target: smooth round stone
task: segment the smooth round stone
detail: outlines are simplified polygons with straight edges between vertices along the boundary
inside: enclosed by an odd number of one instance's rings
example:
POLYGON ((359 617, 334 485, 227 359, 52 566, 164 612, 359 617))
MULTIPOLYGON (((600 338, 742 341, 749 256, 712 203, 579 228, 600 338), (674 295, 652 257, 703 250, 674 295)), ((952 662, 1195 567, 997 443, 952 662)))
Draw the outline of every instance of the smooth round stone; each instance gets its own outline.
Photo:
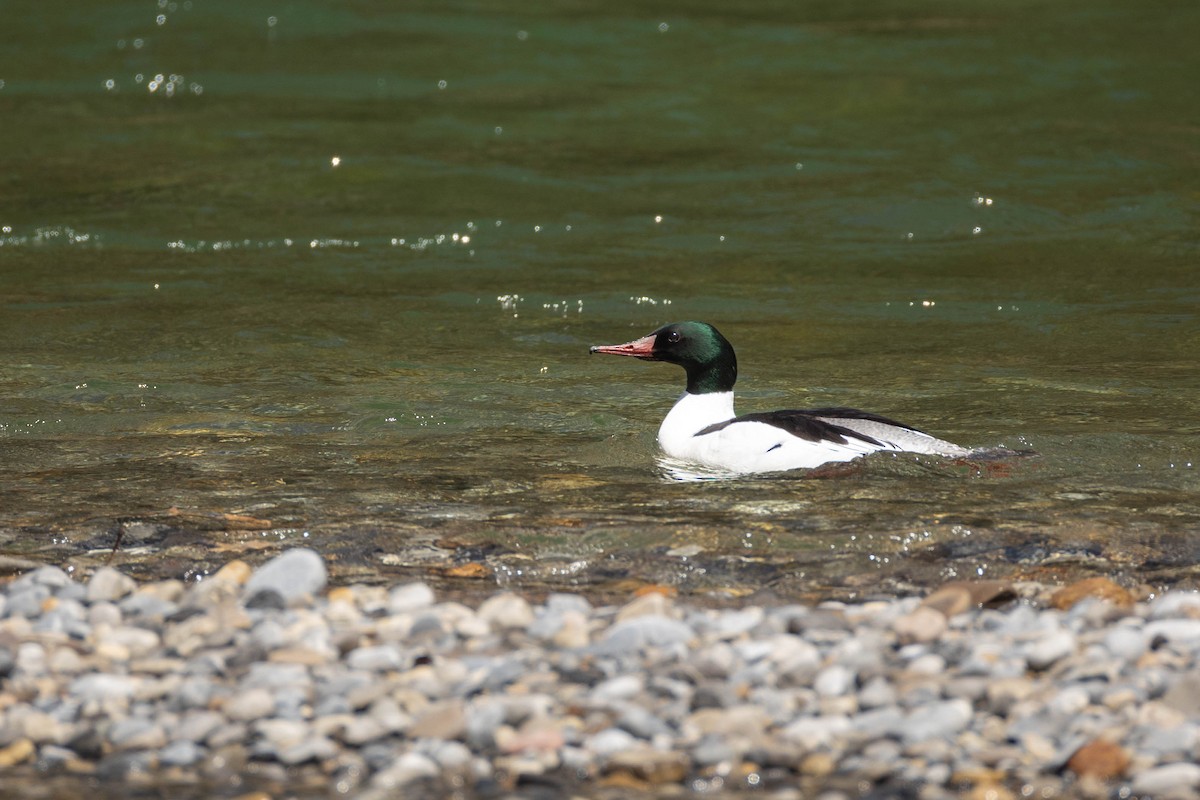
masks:
POLYGON ((438 739, 455 739, 465 736, 467 728, 466 709, 464 702, 460 699, 455 698, 431 705, 417 717, 407 731, 408 735, 413 738, 427 737, 438 739))
POLYGON ((1076 646, 1076 636, 1068 630, 1060 629, 1042 635, 1024 648, 1023 654, 1027 663, 1031 669, 1041 671, 1049 668, 1057 662, 1073 653, 1076 646))
POLYGON ((702 675, 709 678, 725 678, 734 672, 738 665, 738 658, 733 648, 725 642, 719 642, 693 653, 691 660, 692 666, 702 675))
POLYGON ((39 711, 30 711, 18 719, 14 721, 24 737, 37 744, 51 743, 62 744, 68 741, 75 732, 73 727, 47 713, 39 711))
POLYGON ((116 750, 153 750, 163 747, 167 742, 167 736, 162 726, 149 719, 132 717, 116 721, 109 729, 106 736, 116 750))
POLYGON ((558 631, 552 637, 551 641, 554 646, 564 649, 579 649, 587 646, 590 641, 590 627, 586 613, 575 610, 567 610, 562 613, 562 624, 558 631))
POLYGON ((882 676, 877 676, 868 680, 859 691, 858 698, 860 707, 866 709, 892 705, 896 703, 896 691, 886 678, 882 676))
POLYGON ((1179 762, 1148 768, 1134 775, 1130 787, 1133 794, 1153 797, 1165 795, 1187 789, 1195 789, 1200 787, 1200 764, 1179 762))
POLYGON ((803 750, 808 751, 832 747, 835 743, 842 739, 852 731, 852 724, 849 717, 842 715, 830 715, 818 717, 801 717, 785 727, 780 733, 783 738, 800 746, 803 750))
POLYGON ((412 658, 408 656, 396 645, 377 645, 357 648, 351 651, 346 657, 346 666, 351 669, 372 672, 407 669, 412 663, 412 658))
POLYGON ((152 630, 135 626, 119 626, 108 631, 103 637, 105 642, 119 645, 127 649, 131 658, 142 658, 153 654, 161 645, 161 640, 158 634, 152 630))
POLYGON ((319 554, 309 548, 297 548, 287 551, 263 564, 251 576, 245 586, 243 595, 248 604, 260 594, 274 592, 287 604, 298 602, 307 597, 316 597, 324 588, 327 582, 327 571, 324 561, 319 554))
POLYGON ((515 593, 505 592, 491 596, 481 604, 476 612, 479 618, 485 621, 495 630, 523 629, 529 627, 534 620, 534 614, 529 602, 515 593))
POLYGON ((1112 628, 1104 636, 1104 647, 1115 657, 1124 661, 1134 661, 1144 654, 1148 645, 1147 637, 1142 630, 1126 626, 1112 628))
POLYGON ((626 674, 609 679, 598 684, 593 688, 590 694, 591 701, 599 705, 607 705, 617 701, 629 700, 642 692, 645 687, 644 678, 638 674, 626 674))
POLYGON ((558 613, 575 612, 587 616, 591 613, 592 609, 591 603, 582 595, 567 593, 552 593, 546 598, 545 611, 552 613, 558 613))
POLYGON ((494 746, 496 733, 500 726, 505 723, 506 711, 504 704, 495 699, 484 699, 474 703, 467 716, 466 741, 477 750, 485 750, 494 746))
POLYGON ((906 717, 902 738, 907 743, 914 743, 932 739, 944 739, 966 728, 972 719, 972 704, 964 699, 958 698, 951 700, 938 702, 916 708, 906 717))
POLYGON ((856 714, 851 718, 854 728, 863 734, 871 737, 894 736, 899 736, 903 734, 907 719, 905 715, 898 706, 885 706, 856 714))
POLYGON ((194 740, 182 739, 171 742, 160 750, 158 754, 159 762, 165 766, 187 767, 197 763, 204 757, 205 751, 194 740))
POLYGON ((432 740, 428 742, 425 754, 435 761, 442 769, 453 774, 463 774, 471 767, 472 754, 469 748, 457 741, 444 741, 432 740))
POLYGON ((226 702, 223 709, 225 714, 230 720, 239 721, 249 721, 261 719, 272 714, 275 707, 274 697, 268 689, 257 687, 239 692, 231 696, 226 702))
POLYGON ((770 640, 771 649, 768 660, 774 673, 779 676, 780 682, 785 685, 806 685, 818 674, 822 660, 820 651, 816 646, 796 635, 779 635, 770 640))
POLYGON ((1200 643, 1200 619, 1158 619, 1147 623, 1144 629, 1144 633, 1148 640, 1152 642, 1160 638, 1174 645, 1178 644, 1186 647, 1194 647, 1200 643))
POLYGON ((261 687, 276 690, 282 687, 311 687, 312 679, 306 667, 301 664, 297 664, 266 662, 259 662, 251 665, 245 677, 241 682, 242 687, 261 687))
POLYGON ((426 583, 414 582, 397 586, 389 591, 387 605, 388 613, 392 615, 407 614, 426 609, 434 605, 435 595, 433 591, 426 583))
POLYGON ((371 780, 371 786, 376 789, 385 790, 396 789, 418 781, 435 779, 441 774, 438 764, 430 757, 421 753, 413 752, 406 752, 397 759, 388 767, 377 773, 371 780))
POLYGON ((731 762, 739 755, 721 734, 706 734, 691 749, 691 759, 697 766, 704 767, 716 765, 725 762, 731 762))
POLYGON ((83 703, 93 702, 107 706, 113 703, 127 704, 133 698, 140 681, 133 676, 103 673, 91 673, 79 677, 69 685, 68 692, 76 700, 83 703))
POLYGON ((839 697, 845 695, 854 688, 855 676, 853 672, 840 664, 834 664, 822 670, 817 675, 813 683, 813 688, 820 697, 839 697))
POLYGON ((904 644, 931 642, 941 638, 945 633, 948 627, 946 617, 941 612, 926 606, 919 606, 911 612, 896 619, 892 624, 892 628, 900 642, 904 644))
POLYGON ((22 642, 17 648, 15 659, 15 666, 17 670, 29 676, 39 676, 47 671, 47 655, 44 647, 36 642, 22 642))
POLYGON ((95 571, 87 583, 86 592, 86 600, 91 604, 102 602, 114 602, 132 593, 137 587, 137 582, 112 567, 104 566, 95 571))
POLYGON ((908 665, 908 672, 915 675, 930 677, 940 676, 946 671, 947 665, 945 658, 936 653, 926 653, 911 660, 908 665))
POLYGON ((673 733, 670 726, 644 707, 631 704, 622 712, 617 720, 617 726, 642 739, 650 739, 656 736, 669 736, 673 733))
POLYGON ((732 639, 748 633, 761 623, 765 616, 763 609, 757 606, 752 606, 744 609, 723 612, 718 617, 714 626, 714 632, 720 639, 732 639))
POLYGON ((56 598, 57 602, 52 609, 44 613, 34 622, 33 630, 38 633, 61 633, 78 640, 86 639, 91 631, 91 627, 86 620, 86 610, 82 604, 77 601, 60 599, 56 598))
POLYGON ((340 731, 336 735, 345 743, 354 746, 361 746, 389 735, 389 730, 378 720, 370 716, 351 716, 341 727, 340 731))
POLYGON ((385 696, 373 701, 368 710, 369 717, 377 722, 387 733, 400 733, 411 727, 413 720, 411 716, 403 711, 394 698, 385 696))
POLYGON ((312 733, 311 726, 306 722, 299 720, 267 719, 260 719, 252 724, 252 731, 269 745, 272 750, 277 752, 309 737, 312 733))
POLYGON ((1149 610, 1150 619, 1161 619, 1181 617, 1189 617, 1196 618, 1200 613, 1200 592, 1186 591, 1170 591, 1160 596, 1150 603, 1149 610))
POLYGON ((42 584, 29 582, 18 586, 14 585, 7 595, 7 602, 6 615, 10 617, 23 617, 27 619, 35 619, 43 613, 43 605, 52 594, 51 588, 42 584))
POLYGON ((607 728, 596 733, 585 740, 585 748, 601 758, 608 758, 617 753, 629 750, 638 745, 638 739, 628 732, 619 728, 607 728))
POLYGON ((632 654, 646 648, 684 644, 695 638, 695 633, 690 626, 680 621, 660 615, 641 615, 619 622, 610 627, 601 640, 592 646, 593 651, 601 655, 617 655, 632 654))
POLYGON ((118 606, 110 602, 102 601, 91 604, 88 610, 87 622, 94 628, 101 626, 114 627, 121 625, 123 616, 118 606))
POLYGON ((204 741, 216 730, 224 724, 224 717, 219 713, 205 709, 187 712, 169 731, 170 736, 177 742, 185 740, 198 743, 204 741))
POLYGON ((147 621, 161 621, 177 613, 179 609, 179 604, 152 593, 139 591, 127 596, 119 601, 118 608, 125 617, 132 617, 147 621))
POLYGON ((84 668, 84 661, 75 650, 69 647, 58 647, 53 651, 48 660, 47 665, 49 670, 56 675, 72 675, 80 673, 84 668))
POLYGON ((13 583, 14 588, 19 588, 28 585, 40 585, 55 589, 61 588, 73 583, 71 577, 59 567, 49 565, 38 568, 24 574, 13 583))
POLYGON ((1067 717, 1074 717, 1086 709, 1090 704, 1090 697, 1088 691, 1080 686, 1068 686, 1055 694, 1048 704, 1048 709, 1052 712, 1067 717))
POLYGON ((278 759, 281 763, 291 766, 313 761, 322 761, 334 758, 338 755, 339 749, 334 742, 323 736, 311 736, 281 750, 278 754, 278 759))

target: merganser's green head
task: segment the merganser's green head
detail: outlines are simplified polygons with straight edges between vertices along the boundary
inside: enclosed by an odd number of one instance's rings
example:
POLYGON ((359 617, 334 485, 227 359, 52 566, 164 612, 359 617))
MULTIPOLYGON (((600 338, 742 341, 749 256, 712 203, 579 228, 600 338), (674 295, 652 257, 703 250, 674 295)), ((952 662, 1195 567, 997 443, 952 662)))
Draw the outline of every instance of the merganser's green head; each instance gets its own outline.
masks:
POLYGON ((706 322, 686 321, 666 325, 639 339, 624 344, 591 347, 589 352, 628 356, 646 360, 661 361, 681 365, 687 373, 687 392, 694 394, 732 391, 737 375, 737 363, 733 347, 718 330, 706 322))

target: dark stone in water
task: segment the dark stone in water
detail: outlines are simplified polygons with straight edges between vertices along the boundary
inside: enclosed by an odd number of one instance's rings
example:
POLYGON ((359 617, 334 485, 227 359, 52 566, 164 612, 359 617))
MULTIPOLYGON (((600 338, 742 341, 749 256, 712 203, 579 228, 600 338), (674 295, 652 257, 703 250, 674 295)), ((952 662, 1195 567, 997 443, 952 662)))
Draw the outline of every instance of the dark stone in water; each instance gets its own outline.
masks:
POLYGON ((282 610, 286 608, 286 602, 282 594, 273 589, 260 589, 253 594, 245 604, 246 609, 264 610, 266 609, 277 610, 282 610))

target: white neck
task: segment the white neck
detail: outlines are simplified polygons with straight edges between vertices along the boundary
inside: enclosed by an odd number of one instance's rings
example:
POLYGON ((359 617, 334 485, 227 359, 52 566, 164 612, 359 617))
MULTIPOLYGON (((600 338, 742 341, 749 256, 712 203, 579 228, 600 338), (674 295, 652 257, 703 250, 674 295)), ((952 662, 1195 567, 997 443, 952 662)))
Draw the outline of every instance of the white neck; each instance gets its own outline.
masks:
POLYGON ((699 394, 683 393, 661 424, 658 434, 659 445, 667 455, 678 458, 688 458, 692 456, 696 443, 694 437, 698 431, 710 425, 726 421, 734 417, 734 393, 730 391, 699 394))

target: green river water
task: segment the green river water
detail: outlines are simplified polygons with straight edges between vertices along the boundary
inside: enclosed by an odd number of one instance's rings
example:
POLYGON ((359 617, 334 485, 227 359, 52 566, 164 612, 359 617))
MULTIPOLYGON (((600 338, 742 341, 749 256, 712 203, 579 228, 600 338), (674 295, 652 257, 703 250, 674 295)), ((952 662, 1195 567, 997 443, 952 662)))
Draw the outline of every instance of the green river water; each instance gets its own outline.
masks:
POLYGON ((1062 580, 1093 573, 1153 588, 1200 585, 1200 232, 1200 5, 1165 2, 782 2, 346 3, 174 0, 90 4, 7 0, 0 42, 0 551, 13 570, 32 560, 85 568, 108 560, 143 577, 199 578, 234 556, 257 561, 285 546, 305 544, 328 556, 338 581, 423 577, 459 587, 605 590, 650 580, 703 596, 769 591, 785 599, 919 591, 956 577, 1062 580), (688 484, 668 480, 656 463, 655 429, 684 384, 677 367, 587 355, 589 345, 626 341, 679 318, 714 322, 739 349, 741 411, 844 404, 892 416, 964 445, 1035 449, 1037 456, 974 465, 891 455, 831 473, 688 484))

